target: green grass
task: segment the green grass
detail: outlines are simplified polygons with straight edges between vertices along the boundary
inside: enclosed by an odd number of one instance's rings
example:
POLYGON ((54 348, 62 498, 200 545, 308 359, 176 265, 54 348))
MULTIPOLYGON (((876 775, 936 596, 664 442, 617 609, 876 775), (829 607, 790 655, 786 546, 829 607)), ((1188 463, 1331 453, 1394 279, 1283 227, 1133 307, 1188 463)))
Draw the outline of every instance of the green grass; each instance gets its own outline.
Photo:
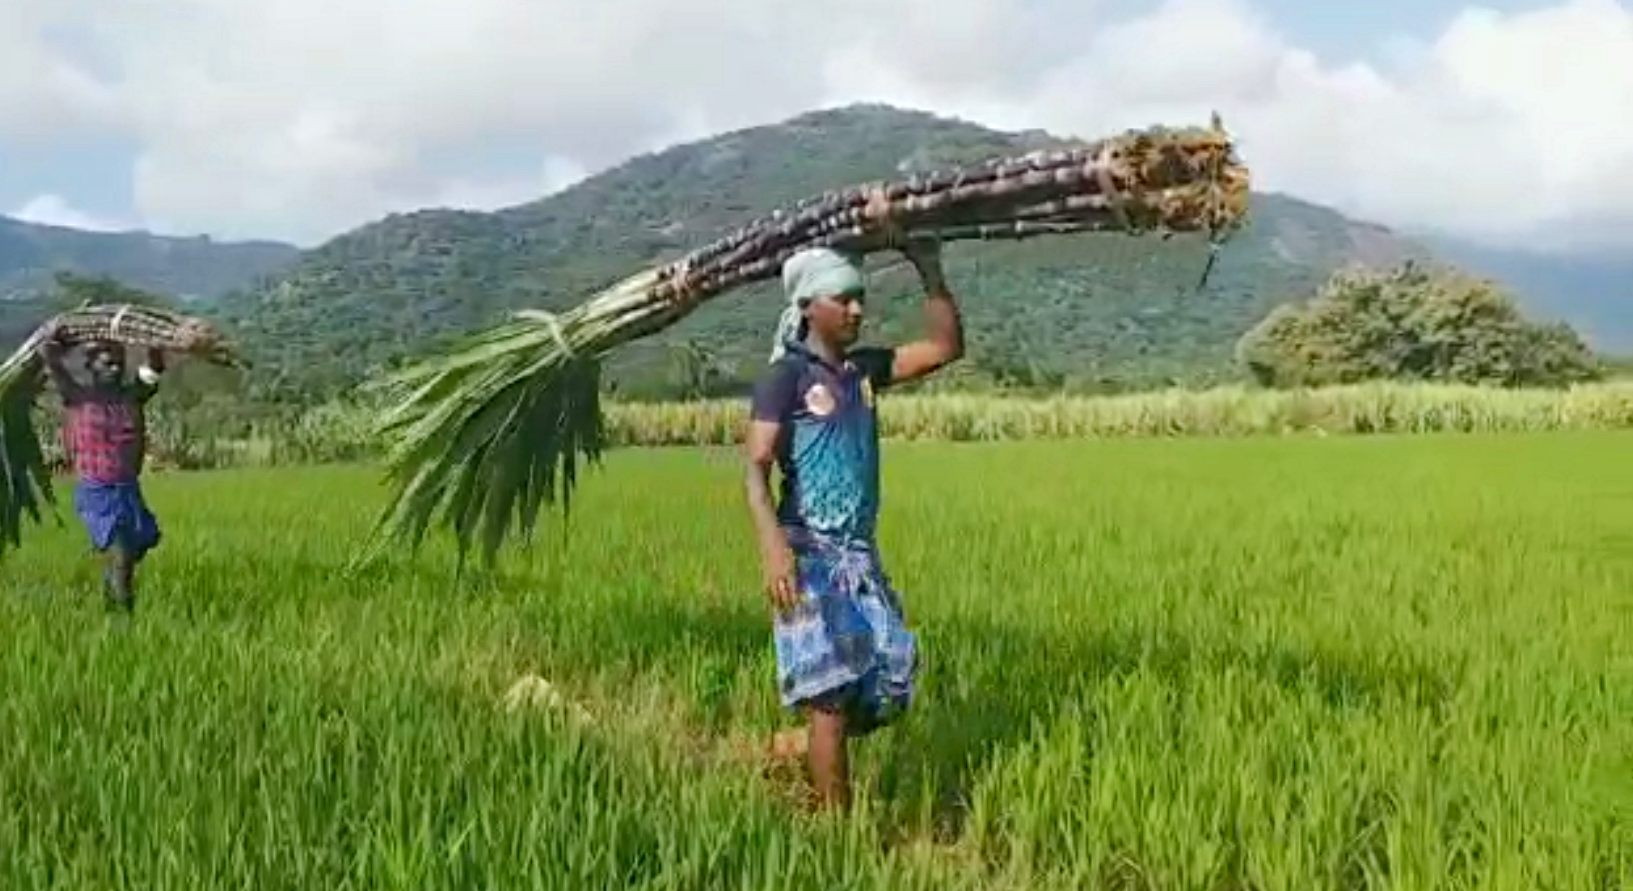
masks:
POLYGON ((926 667, 916 714, 860 750, 865 806, 850 822, 801 818, 734 748, 779 724, 755 557, 730 452, 619 453, 582 490, 565 562, 559 525, 496 579, 455 588, 447 550, 355 580, 338 574, 379 500, 370 472, 339 468, 154 477, 149 489, 169 538, 144 571, 140 614, 125 628, 101 615, 78 529, 38 530, 5 568, 0 596, 0 889, 268 889, 597 888, 884 889, 1027 888, 1277 889, 1378 888, 1605 889, 1633 884, 1633 436, 1607 433, 1516 436, 890 446, 882 547, 924 641, 926 667), (505 710, 503 692, 525 673, 540 674, 589 711, 589 723, 549 709, 505 710))

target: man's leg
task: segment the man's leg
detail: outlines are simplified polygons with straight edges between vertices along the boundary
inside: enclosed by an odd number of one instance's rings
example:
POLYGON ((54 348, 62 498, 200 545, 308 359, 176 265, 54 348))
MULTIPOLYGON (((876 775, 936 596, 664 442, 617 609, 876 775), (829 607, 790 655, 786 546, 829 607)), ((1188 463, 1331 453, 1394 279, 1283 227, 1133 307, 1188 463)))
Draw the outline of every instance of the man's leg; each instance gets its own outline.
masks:
POLYGON ((135 591, 134 578, 138 567, 149 551, 158 546, 162 536, 157 520, 146 504, 138 484, 134 484, 122 491, 121 517, 109 553, 114 592, 114 606, 128 613, 134 609, 135 591))
POLYGON ((104 604, 111 610, 121 609, 128 612, 131 604, 132 572, 131 552, 128 544, 128 521, 120 515, 117 505, 111 502, 106 492, 82 484, 76 491, 76 509, 85 528, 92 548, 100 557, 104 604))
POLYGON ((872 643, 865 656, 847 646, 855 668, 868 663, 859 680, 808 704, 808 756, 813 784, 824 806, 848 809, 851 799, 848 740, 868 736, 896 722, 910 707, 918 660, 916 635, 906 629, 898 595, 890 587, 882 572, 847 599, 855 613, 845 625, 857 645, 865 638, 872 643))
POLYGON ((803 734, 797 731, 777 735, 772 741, 773 753, 787 757, 802 753, 820 807, 848 810, 851 800, 848 739, 853 733, 858 681, 866 677, 873 661, 870 628, 847 585, 835 581, 840 576, 831 556, 812 549, 798 551, 800 586, 804 601, 801 608, 777 618, 773 628, 778 667, 777 678, 784 706, 796 708, 807 718, 803 734))
POLYGON ((105 552, 105 575, 107 606, 112 610, 128 613, 132 612, 134 607, 134 581, 135 557, 122 536, 116 535, 114 541, 105 552))
POLYGON ((846 731, 846 713, 842 704, 836 701, 825 701, 808 706, 808 759, 812 782, 821 807, 828 809, 848 810, 850 805, 850 776, 848 756, 848 735, 846 731))

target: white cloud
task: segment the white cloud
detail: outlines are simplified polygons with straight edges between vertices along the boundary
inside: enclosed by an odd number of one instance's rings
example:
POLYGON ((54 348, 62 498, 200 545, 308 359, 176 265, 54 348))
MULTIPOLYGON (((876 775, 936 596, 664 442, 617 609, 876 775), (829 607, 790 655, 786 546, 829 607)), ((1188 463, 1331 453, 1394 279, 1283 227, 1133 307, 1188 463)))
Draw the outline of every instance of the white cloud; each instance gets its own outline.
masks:
POLYGON ((1633 103, 1633 15, 1614 0, 1570 0, 1520 15, 1469 8, 1430 40, 1379 47, 1372 64, 1333 65, 1302 48, 1243 0, 1170 0, 1135 19, 1117 18, 1085 0, 936 0, 796 2, 609 0, 10 0, 0 10, 0 138, 82 133, 95 126, 128 134, 143 147, 134 163, 137 202, 144 219, 166 228, 312 239, 396 210, 448 203, 486 208, 523 200, 667 140, 781 118, 819 104, 875 98, 947 111, 1004 126, 1046 128, 1089 138, 1134 125, 1201 122, 1216 108, 1239 137, 1259 182, 1395 225, 1447 228, 1468 236, 1509 239, 1538 230, 1633 232, 1633 126, 1621 111, 1633 103), (444 160, 494 140, 537 146, 530 169, 498 171, 444 160))
POLYGON ((0 138, 25 142, 64 135, 81 135, 118 117, 117 93, 63 52, 60 42, 51 40, 52 19, 43 14, 46 7, 37 0, 8 0, 0 6, 0 138))
POLYGON ((590 171, 573 163, 551 157, 530 175, 505 178, 474 179, 455 177, 440 183, 437 195, 427 206, 493 211, 541 195, 550 194, 570 186, 588 176, 590 171))
POLYGON ((63 197, 53 194, 46 194, 35 197, 17 208, 6 213, 11 218, 32 223, 98 232, 110 232, 123 231, 133 227, 125 223, 87 213, 75 207, 63 197))

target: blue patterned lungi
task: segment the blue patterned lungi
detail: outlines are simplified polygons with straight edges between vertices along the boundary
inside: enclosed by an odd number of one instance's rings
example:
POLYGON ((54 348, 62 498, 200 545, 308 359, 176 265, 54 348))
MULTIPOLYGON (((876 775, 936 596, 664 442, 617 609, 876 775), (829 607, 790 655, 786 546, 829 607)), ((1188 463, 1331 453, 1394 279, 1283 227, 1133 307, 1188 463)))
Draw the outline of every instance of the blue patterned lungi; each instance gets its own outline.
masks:
POLYGON ((134 561, 139 561, 161 541, 161 532, 156 518, 146 505, 138 481, 108 483, 81 479, 76 486, 74 494, 74 509, 84 525, 96 550, 105 551, 117 543, 134 561))
POLYGON ((773 637, 777 661, 777 680, 782 704, 789 709, 808 704, 839 705, 846 712, 848 733, 860 736, 894 721, 911 706, 917 663, 917 637, 906 628, 899 596, 892 588, 873 545, 820 537, 808 531, 791 529, 788 534, 796 560, 803 605, 775 620, 773 637))

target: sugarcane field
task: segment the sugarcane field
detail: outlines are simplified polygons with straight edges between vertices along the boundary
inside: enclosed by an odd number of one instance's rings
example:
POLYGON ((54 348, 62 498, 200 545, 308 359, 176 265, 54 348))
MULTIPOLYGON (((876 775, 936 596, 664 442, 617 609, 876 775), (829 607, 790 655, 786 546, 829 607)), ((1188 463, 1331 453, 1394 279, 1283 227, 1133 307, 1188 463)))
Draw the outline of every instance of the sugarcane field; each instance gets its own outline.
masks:
MULTIPOLYGON (((1617 239, 1618 193, 1570 179, 1592 132, 1558 133, 1557 169, 1533 208, 1498 175, 1541 154, 1520 148, 1519 100, 1537 90, 1441 58, 1433 84, 1284 46, 1232 19, 1234 5, 1174 2, 1150 13, 1103 12, 1128 36, 1206 32, 1239 50, 1287 55, 1238 69, 1175 37, 1186 63, 1084 37, 1118 69, 1060 68, 1054 89, 1096 95, 1096 111, 1012 101, 1006 130, 970 118, 862 100, 766 117, 747 82, 820 57, 887 81, 869 51, 824 57, 803 36, 788 56, 710 42, 817 27, 729 16, 673 41, 693 60, 685 74, 625 73, 631 98, 716 90, 718 107, 661 112, 623 98, 612 70, 592 66, 627 10, 582 26, 505 1, 448 20, 397 18, 358 0, 343 10, 199 16, 197 35, 154 17, 154 48, 118 59, 141 104, 70 65, 26 109, 0 91, 0 164, 32 189, 52 164, 102 190, 90 153, 35 157, 13 149, 5 125, 132 103, 119 119, 175 131, 132 161, 130 213, 144 228, 69 218, 57 194, 0 217, 0 890, 1633 891, 1633 272, 1617 239), (453 133, 503 131, 584 174, 535 174, 502 188, 476 174, 516 146, 499 138, 464 158, 453 133), (488 55, 485 48, 519 32, 576 34, 568 43, 488 55), (367 47, 326 34, 356 16, 384 29, 367 47), (1379 149, 1383 121, 1441 144, 1379 149), (602 140, 586 121, 667 130, 602 140), (538 54, 606 94, 528 67, 538 54), (447 105, 433 136, 413 136, 418 113, 447 105), (324 62, 367 58, 323 88, 324 62), (1284 97, 1313 64, 1330 80, 1284 97)), ((1623 37, 1633 60, 1633 12, 1611 0, 1565 0, 1555 31, 1623 37)), ((950 16, 936 34, 993 30, 1006 47, 1068 29, 1041 12, 950 16)), ((1434 51, 1470 60, 1521 13, 1464 12, 1434 51)), ((822 28, 885 34, 901 13, 841 5, 822 28)), ((76 10, 0 15, 99 33, 76 10)))

